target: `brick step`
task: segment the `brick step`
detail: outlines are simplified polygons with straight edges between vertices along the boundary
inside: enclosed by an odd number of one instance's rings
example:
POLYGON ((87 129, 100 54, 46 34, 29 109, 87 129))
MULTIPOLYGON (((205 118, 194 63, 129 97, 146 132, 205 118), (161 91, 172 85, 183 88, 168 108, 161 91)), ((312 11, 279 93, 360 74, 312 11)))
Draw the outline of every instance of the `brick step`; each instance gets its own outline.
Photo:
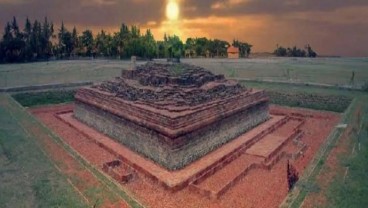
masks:
POLYGON ((285 144, 292 140, 293 140, 298 137, 302 137, 304 134, 305 133, 298 129, 297 130, 293 130, 295 131, 287 137, 283 142, 268 155, 268 157, 266 157, 265 161, 266 163, 273 160, 272 159, 272 158, 277 155, 279 151, 283 148, 285 144))
MULTIPOLYGON (((275 152, 271 157, 266 159, 263 163, 263 164, 262 168, 265 169, 269 170, 282 159, 284 158, 294 160, 298 159, 307 148, 307 145, 303 143, 302 147, 294 144, 296 143, 292 143, 292 145, 296 148, 292 150, 285 150, 281 152, 275 152)), ((291 135, 289 141, 292 139, 293 141, 301 138, 304 136, 304 132, 297 130, 296 132, 291 135)))
POLYGON ((123 165, 123 162, 119 160, 112 160, 114 161, 107 162, 103 164, 102 170, 116 180, 121 183, 127 183, 133 179, 133 171, 129 169, 126 165, 123 165))
POLYGON ((257 166, 256 163, 261 164, 262 158, 245 154, 243 154, 232 162, 225 167, 221 169, 216 172, 210 177, 209 177, 204 180, 199 182, 197 181, 190 185, 191 190, 192 190, 211 199, 216 199, 237 182, 241 178, 249 172, 249 171, 257 166))
MULTIPOLYGON (((280 152, 283 146, 291 140, 295 140, 303 136, 303 132, 298 128, 303 121, 295 122, 288 120, 292 124, 290 125, 284 122, 281 122, 282 127, 285 126, 290 129, 291 126, 296 127, 291 129, 291 131, 287 137, 282 139, 279 143, 276 144, 276 148, 272 149, 271 151, 266 153, 267 157, 259 155, 253 155, 248 153, 249 148, 244 152, 237 158, 230 162, 224 167, 216 172, 210 177, 202 178, 196 181, 190 186, 192 190, 205 196, 212 199, 216 199, 220 197, 224 194, 240 180, 248 174, 251 170, 259 168, 269 170, 283 158, 291 158, 292 154, 284 151, 280 152)), ((266 141, 267 137, 271 134, 270 138, 272 139, 273 133, 270 134, 261 138, 261 141, 266 141)), ((261 142, 255 144, 255 145, 262 144, 261 142)), ((275 133, 278 129, 274 131, 275 133)), ((250 147, 251 149, 254 145, 250 147)))
POLYGON ((272 135, 276 136, 289 137, 291 133, 293 133, 297 130, 303 125, 305 120, 303 119, 297 119, 289 117, 289 121, 284 125, 280 126, 277 130, 272 133, 272 135))
POLYGON ((296 150, 292 152, 289 153, 291 159, 295 160, 304 155, 304 153, 308 147, 305 143, 301 141, 301 139, 304 135, 304 132, 303 134, 298 136, 294 139, 293 140, 293 144, 296 150))
POLYGON ((240 156, 250 147, 254 144, 256 143, 268 134, 274 131, 281 126, 288 122, 290 118, 288 117, 284 117, 274 124, 268 128, 260 132, 252 138, 252 139, 245 142, 237 148, 231 153, 228 154, 215 163, 212 167, 209 168, 205 171, 196 179, 195 183, 199 183, 203 181, 208 177, 214 174, 218 171, 222 169, 240 156))

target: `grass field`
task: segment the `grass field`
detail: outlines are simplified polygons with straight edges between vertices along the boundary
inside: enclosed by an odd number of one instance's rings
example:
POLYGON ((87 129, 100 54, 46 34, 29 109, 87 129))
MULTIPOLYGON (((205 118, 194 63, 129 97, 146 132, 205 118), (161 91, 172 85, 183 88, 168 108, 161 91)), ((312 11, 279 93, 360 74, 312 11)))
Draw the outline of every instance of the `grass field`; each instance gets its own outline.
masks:
MULTIPOLYGON (((353 70, 355 72, 355 78, 354 87, 361 87, 368 79, 368 58, 319 58, 315 59, 297 58, 261 58, 259 59, 242 59, 238 60, 220 59, 182 59, 182 62, 201 66, 207 68, 216 73, 224 74, 228 77, 242 79, 265 80, 294 82, 307 83, 317 83, 344 86, 352 84, 350 82, 353 70)), ((85 81, 100 81, 114 77, 119 75, 122 69, 127 69, 131 66, 129 61, 109 60, 80 60, 76 61, 62 61, 44 62, 24 64, 15 64, 0 65, 0 88, 22 86, 38 85, 54 83, 67 83, 85 81)), ((145 62, 139 62, 140 65, 145 62)))
POLYGON ((77 61, 61 61, 43 62, 20 64, 12 64, 0 65, 0 88, 9 87, 38 85, 64 83, 70 83, 84 81, 102 81, 120 75, 122 69, 127 69, 131 66, 129 61, 99 60, 79 60, 77 61))
POLYGON ((242 59, 238 60, 220 59, 196 59, 184 60, 182 61, 205 67, 217 73, 225 74, 229 77, 242 79, 242 78, 277 81, 285 81, 305 83, 318 83, 323 84, 338 85, 342 86, 351 84, 350 81, 353 71, 355 71, 355 83, 356 87, 360 86, 368 80, 368 58, 318 58, 314 59, 302 58, 262 58, 258 59, 242 59))
POLYGON ((25 107, 31 107, 41 105, 59 104, 64 103, 73 102, 74 100, 75 90, 55 90, 51 91, 32 92, 28 92, 15 94, 13 96, 15 100, 25 107))
MULTIPOLYGON (((328 207, 366 207, 368 203, 368 199, 366 196, 368 192, 368 115, 368 95, 359 99, 361 105, 359 111, 361 113, 361 117, 355 115, 355 118, 351 118, 353 124, 353 133, 348 137, 347 152, 337 155, 339 159, 339 164, 343 171, 336 174, 326 190, 320 194, 325 195, 329 202, 328 207)), ((331 171, 331 169, 324 167, 321 173, 331 171)))
POLYGON ((8 105, 11 105, 10 96, 0 95, 0 185, 0 207, 87 207, 83 201, 68 183, 66 177, 61 174, 43 152, 36 142, 35 138, 32 138, 19 122, 19 112, 11 111, 8 105))

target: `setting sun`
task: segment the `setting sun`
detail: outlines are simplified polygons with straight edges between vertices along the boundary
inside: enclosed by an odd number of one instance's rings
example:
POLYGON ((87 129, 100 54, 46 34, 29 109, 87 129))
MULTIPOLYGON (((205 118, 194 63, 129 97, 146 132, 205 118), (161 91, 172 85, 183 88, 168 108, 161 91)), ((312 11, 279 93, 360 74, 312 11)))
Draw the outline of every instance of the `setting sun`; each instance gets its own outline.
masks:
POLYGON ((178 3, 174 0, 171 0, 167 3, 166 8, 166 15, 169 20, 177 20, 179 16, 179 7, 178 3))

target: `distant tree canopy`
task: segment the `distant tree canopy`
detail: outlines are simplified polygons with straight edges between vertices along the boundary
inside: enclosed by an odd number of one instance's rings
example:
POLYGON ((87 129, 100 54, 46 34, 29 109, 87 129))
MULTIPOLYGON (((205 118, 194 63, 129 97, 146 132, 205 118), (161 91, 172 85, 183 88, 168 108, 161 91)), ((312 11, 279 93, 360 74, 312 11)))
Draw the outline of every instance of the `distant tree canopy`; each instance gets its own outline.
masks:
POLYGON ((227 49, 230 45, 227 41, 216 39, 212 40, 205 37, 200 37, 202 38, 189 38, 186 40, 185 47, 185 56, 188 57, 226 57, 227 55, 227 49))
POLYGON ((35 58, 42 58, 46 59, 50 57, 51 53, 51 47, 52 45, 50 40, 54 33, 53 24, 48 22, 47 18, 45 18, 43 23, 36 21, 32 25, 29 19, 27 17, 23 33, 19 28, 16 18, 14 17, 12 21, 7 23, 5 27, 3 37, 0 43, 0 61, 7 62, 21 62, 25 60, 31 60, 35 58))
POLYGON ((249 57, 251 51, 252 45, 251 45, 247 43, 241 42, 237 40, 233 40, 233 42, 232 46, 239 48, 239 51, 240 55, 238 55, 242 58, 247 57, 249 57))
POLYGON ((281 57, 309 57, 313 58, 317 57, 317 53, 314 51, 313 50, 309 44, 308 43, 305 47, 305 50, 303 49, 298 48, 295 46, 291 48, 285 48, 281 46, 277 46, 277 47, 274 52, 275 55, 281 57))
MULTIPOLYGON (((119 31, 112 34, 102 30, 95 35, 91 30, 86 30, 79 33, 75 26, 70 32, 65 26, 63 21, 59 29, 54 30, 54 24, 46 18, 42 21, 35 20, 34 22, 27 18, 25 22, 23 30, 21 30, 15 17, 9 22, 5 26, 2 39, 0 39, 0 63, 6 63, 29 62, 43 60, 49 60, 51 57, 55 59, 70 59, 76 57, 95 57, 118 58, 122 59, 129 58, 134 55, 145 59, 160 58, 195 57, 227 57, 227 49, 230 45, 227 41, 216 39, 207 39, 206 37, 192 38, 188 38, 184 44, 178 36, 164 35, 164 41, 156 41, 152 33, 149 29, 142 34, 139 27, 122 24, 119 31)), ((240 53, 240 57, 248 57, 251 51, 252 45, 234 39, 232 45, 239 48, 240 53)))

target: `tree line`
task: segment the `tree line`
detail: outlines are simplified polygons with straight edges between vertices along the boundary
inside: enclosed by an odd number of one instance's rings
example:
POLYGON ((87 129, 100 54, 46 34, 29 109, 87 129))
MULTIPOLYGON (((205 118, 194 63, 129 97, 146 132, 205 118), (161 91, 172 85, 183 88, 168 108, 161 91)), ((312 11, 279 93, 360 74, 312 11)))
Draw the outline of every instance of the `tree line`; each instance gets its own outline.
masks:
MULTIPOLYGON (((4 29, 3 37, 0 41, 0 63, 15 63, 54 59, 69 59, 77 57, 100 57, 124 59, 129 58, 134 55, 144 59, 161 58, 186 57, 227 57, 227 49, 231 44, 227 41, 216 39, 208 39, 204 37, 198 38, 188 38, 185 43, 177 36, 164 35, 163 41, 156 41, 152 33, 148 28, 143 34, 138 26, 134 25, 130 26, 122 24, 119 30, 111 34, 103 30, 94 35, 92 31, 88 29, 79 33, 76 27, 69 31, 62 22, 60 28, 55 30, 54 24, 45 17, 43 21, 35 20, 33 23, 28 17, 25 21, 24 28, 20 29, 16 18, 14 16, 13 20, 7 23, 4 29)), ((238 47, 240 52, 240 57, 248 57, 251 51, 252 45, 245 42, 234 40, 231 45, 238 47)))
POLYGON ((286 48, 285 48, 281 46, 277 46, 277 47, 274 52, 275 55, 281 57, 309 57, 313 58, 317 57, 317 53, 313 50, 309 44, 308 43, 305 47, 305 50, 303 49, 298 48, 295 46, 291 48, 290 47, 286 48))

